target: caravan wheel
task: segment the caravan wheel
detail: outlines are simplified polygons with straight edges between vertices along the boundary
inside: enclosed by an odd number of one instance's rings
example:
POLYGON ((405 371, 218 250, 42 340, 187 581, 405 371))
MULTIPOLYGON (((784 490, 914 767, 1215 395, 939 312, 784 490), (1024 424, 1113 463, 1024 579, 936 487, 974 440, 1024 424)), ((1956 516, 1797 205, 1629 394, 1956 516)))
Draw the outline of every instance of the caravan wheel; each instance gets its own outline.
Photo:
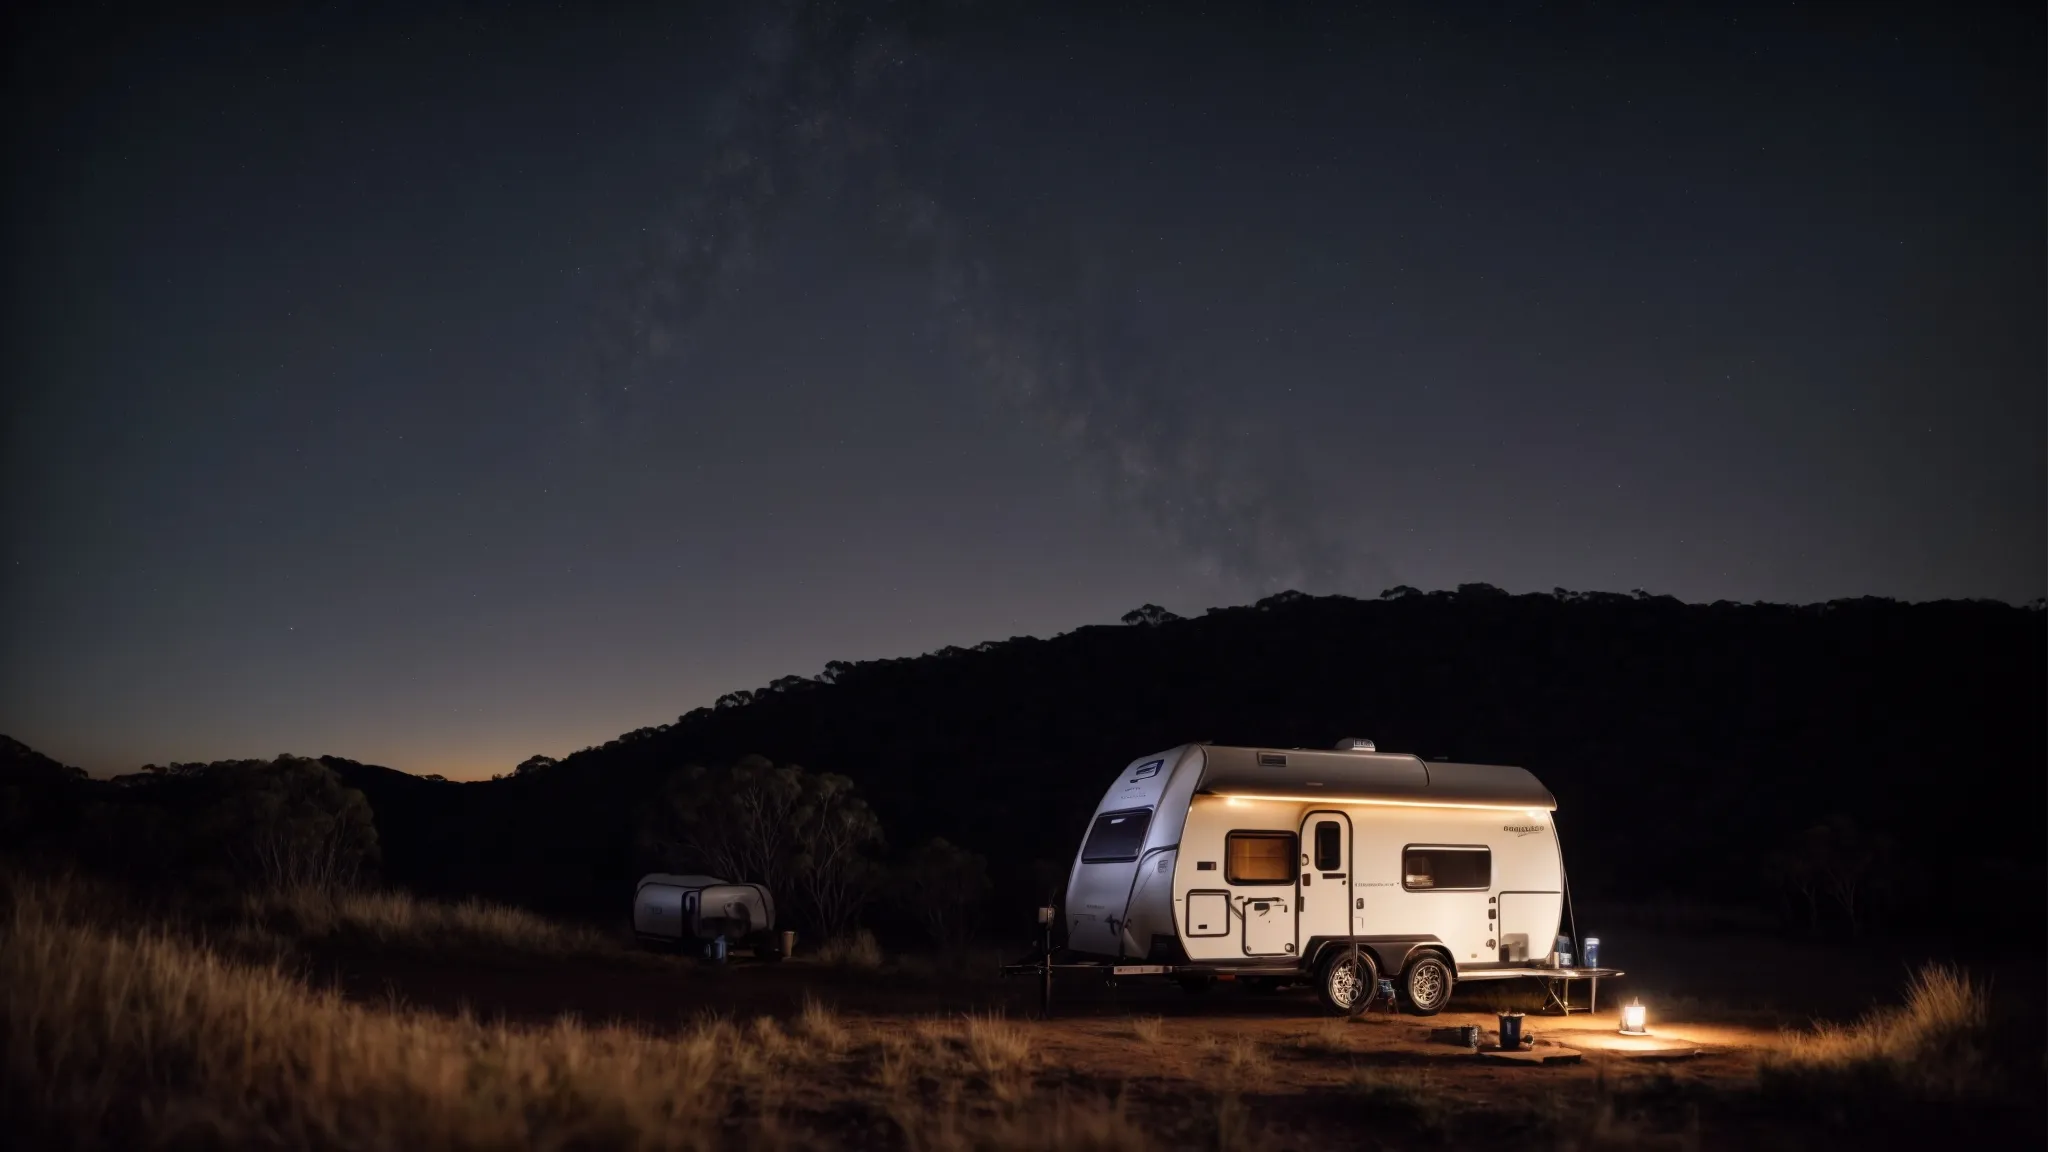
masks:
POLYGON ((1454 978, 1449 966, 1442 958, 1432 953, 1426 953, 1411 961, 1403 976, 1402 991, 1410 1011, 1416 1015, 1431 1016, 1440 1012, 1450 998, 1454 978))
POLYGON ((1361 997, 1369 999, 1377 988, 1378 970, 1370 951, 1360 947, 1354 966, 1351 946, 1330 946, 1318 967, 1316 985, 1319 1000, 1329 1012, 1339 1015, 1350 1015, 1361 997))

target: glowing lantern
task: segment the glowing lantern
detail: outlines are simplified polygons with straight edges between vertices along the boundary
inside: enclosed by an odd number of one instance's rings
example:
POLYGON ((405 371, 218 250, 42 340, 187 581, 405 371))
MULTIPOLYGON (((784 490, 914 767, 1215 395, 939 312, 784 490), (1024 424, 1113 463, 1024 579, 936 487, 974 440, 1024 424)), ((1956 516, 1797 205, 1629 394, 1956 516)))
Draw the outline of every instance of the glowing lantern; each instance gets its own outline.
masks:
POLYGON ((1639 1003, 1632 1003, 1622 1008, 1620 1033, 1624 1035, 1647 1035, 1645 1007, 1639 1003))

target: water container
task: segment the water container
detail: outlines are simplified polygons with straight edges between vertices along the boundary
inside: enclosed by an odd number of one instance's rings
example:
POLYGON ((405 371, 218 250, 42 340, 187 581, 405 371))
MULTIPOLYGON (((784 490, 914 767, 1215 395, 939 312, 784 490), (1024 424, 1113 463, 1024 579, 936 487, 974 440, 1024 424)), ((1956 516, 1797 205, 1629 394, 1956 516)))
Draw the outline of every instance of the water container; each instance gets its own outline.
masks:
POLYGON ((1560 968, 1568 968, 1572 967, 1573 952, 1572 939, 1568 936, 1558 936, 1556 943, 1556 966, 1560 968))
POLYGON ((1520 1048, 1522 1039, 1522 1030, 1523 1014, 1519 1012, 1506 1012, 1498 1015, 1499 1047, 1504 1050, 1512 1051, 1520 1048))
POLYGON ((1598 965, 1598 957, 1600 942, 1599 937, 1588 937, 1584 940, 1584 962, 1586 967, 1595 969, 1598 965))

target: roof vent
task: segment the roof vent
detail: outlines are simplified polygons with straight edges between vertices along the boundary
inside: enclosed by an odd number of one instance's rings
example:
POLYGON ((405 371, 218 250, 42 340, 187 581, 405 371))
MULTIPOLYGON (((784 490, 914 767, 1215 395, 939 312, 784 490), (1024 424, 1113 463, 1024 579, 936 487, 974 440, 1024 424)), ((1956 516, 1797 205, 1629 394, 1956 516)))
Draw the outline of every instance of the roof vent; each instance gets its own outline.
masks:
POLYGON ((1377 750, 1373 740, 1358 738, 1346 738, 1338 742, 1335 746, 1337 750, 1365 752, 1373 752, 1377 750))

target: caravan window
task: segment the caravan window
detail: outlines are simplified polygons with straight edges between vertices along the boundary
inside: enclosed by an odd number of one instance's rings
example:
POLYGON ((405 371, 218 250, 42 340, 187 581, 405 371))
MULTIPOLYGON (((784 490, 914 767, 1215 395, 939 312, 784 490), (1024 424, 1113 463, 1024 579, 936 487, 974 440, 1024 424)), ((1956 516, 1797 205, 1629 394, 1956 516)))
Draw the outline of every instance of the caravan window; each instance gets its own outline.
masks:
POLYGON ((1257 885, 1292 885, 1296 882, 1297 842, 1294 832, 1234 831, 1227 834, 1226 843, 1226 880, 1232 884, 1257 885))
POLYGON ((1342 827, 1338 822, 1327 820, 1316 823, 1314 836, 1315 868, 1320 871, 1331 872, 1344 870, 1342 847, 1342 827))
POLYGON ((1148 807, 1106 813, 1098 817, 1083 848, 1083 861, 1087 863, 1124 862, 1136 860, 1142 847, 1152 810, 1148 807))
POLYGON ((1403 857, 1404 887, 1410 890, 1484 890, 1491 886, 1490 848, 1422 845, 1405 847, 1403 857))

